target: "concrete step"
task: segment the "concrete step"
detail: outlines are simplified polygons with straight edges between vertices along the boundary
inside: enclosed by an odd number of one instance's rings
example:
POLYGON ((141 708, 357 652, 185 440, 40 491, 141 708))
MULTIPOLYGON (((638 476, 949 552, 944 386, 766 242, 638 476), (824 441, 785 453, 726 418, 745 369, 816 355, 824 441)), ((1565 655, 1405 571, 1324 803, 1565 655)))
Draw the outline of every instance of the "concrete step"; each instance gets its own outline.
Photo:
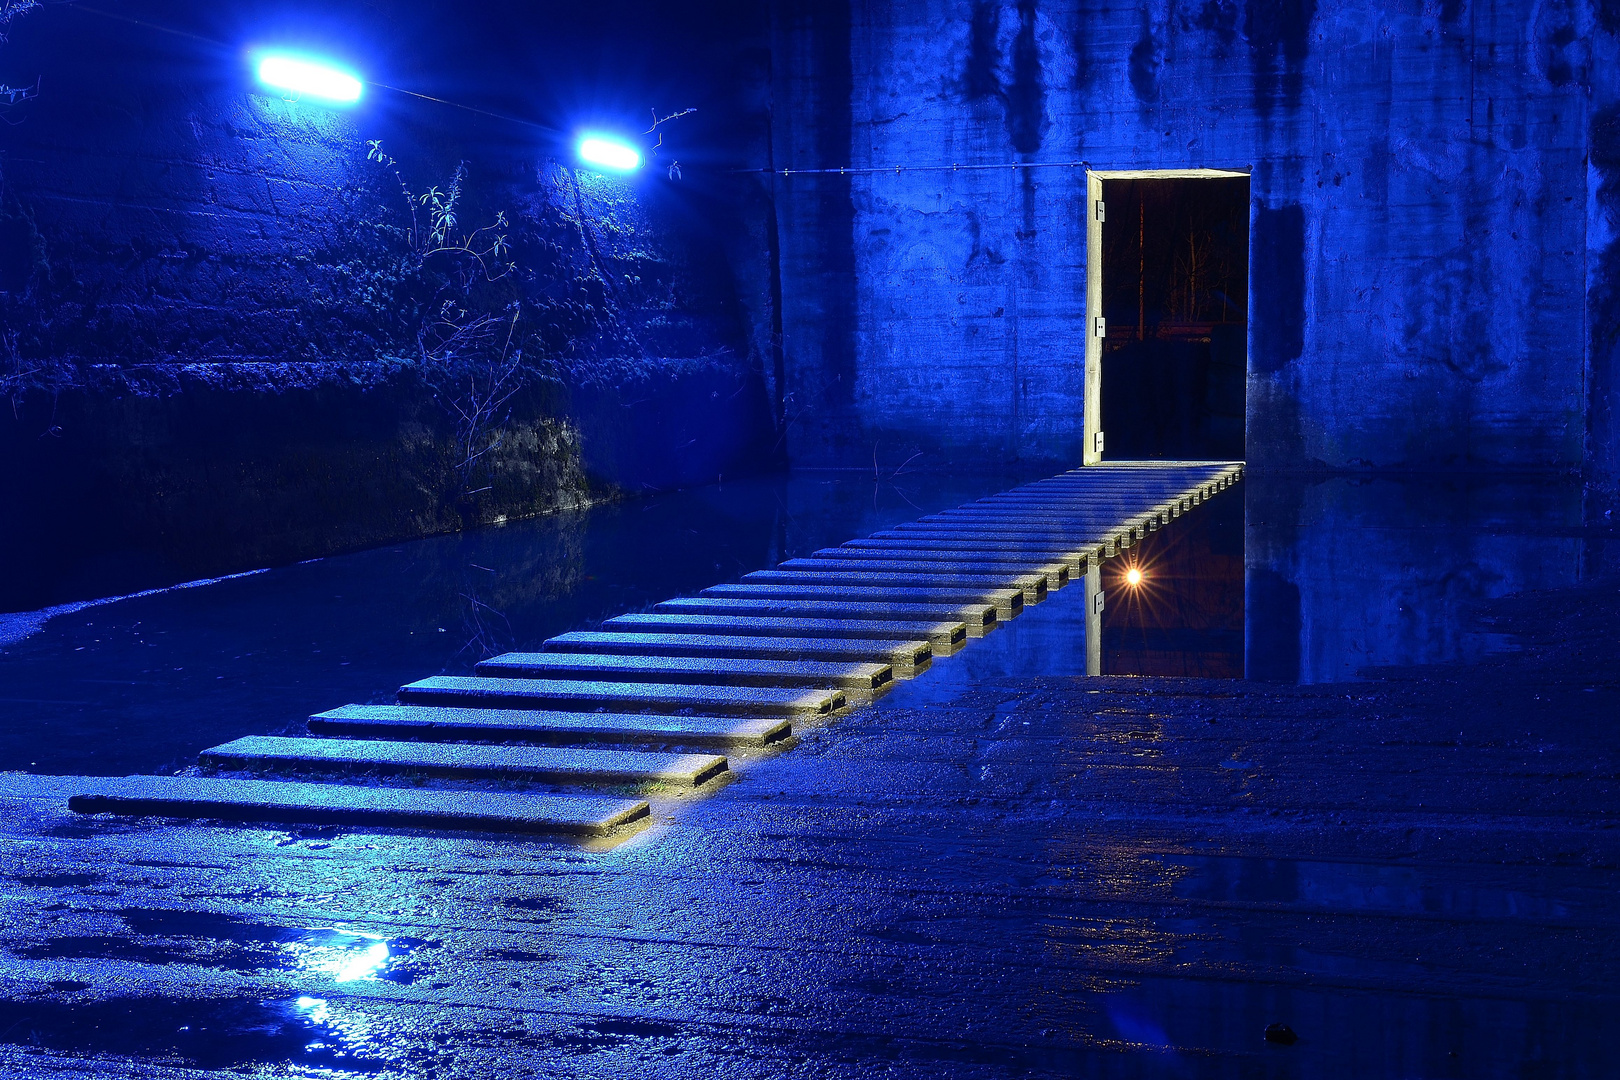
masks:
POLYGON ((1082 499, 1067 501, 1039 499, 1021 500, 1012 499, 987 501, 956 508, 956 512, 967 512, 984 510, 1013 512, 1019 515, 1088 517, 1101 521, 1110 516, 1127 515, 1149 512, 1180 512, 1191 503, 1183 493, 1161 497, 1103 502, 1092 499, 1082 499))
POLYGON ((694 787, 728 769, 727 758, 715 755, 519 746, 497 746, 360 739, 332 739, 249 736, 205 750, 199 756, 199 764, 212 768, 311 768, 333 770, 428 773, 470 777, 512 777, 554 782, 616 784, 667 783, 694 787))
POLYGON ((1207 485, 1189 484, 1129 490, 1115 489, 1096 489, 1085 487, 1063 488, 1022 489, 1007 492, 963 505, 1051 505, 1079 507, 1145 505, 1195 496, 1201 497, 1215 493, 1207 485))
POLYGON ((1117 531, 1122 517, 1109 515, 1094 521, 1072 521, 1059 524, 1019 519, 1004 520, 972 518, 933 518, 902 524, 889 531, 907 537, 920 533, 955 532, 975 532, 990 539, 1027 540, 1044 540, 1082 545, 1098 536, 1105 536, 1117 531))
POLYGON ((962 621, 970 631, 992 628, 996 625, 996 607, 992 604, 949 604, 822 601, 808 600, 689 597, 666 601, 653 606, 655 613, 771 616, 838 617, 866 620, 894 620, 913 621, 926 619, 962 621))
POLYGON ((1202 475, 1241 474, 1246 464, 1239 460, 1197 460, 1177 461, 1112 459, 1108 461, 1078 467, 1034 483, 1040 483, 1071 477, 1083 477, 1133 474, 1174 476, 1187 474, 1202 475))
POLYGON ((898 540, 869 538, 849 541, 835 548, 821 549, 813 553, 813 557, 907 559, 974 562, 991 569, 1000 566, 1024 567, 1031 566, 1042 567, 1057 562, 1065 564, 1071 575, 1083 573, 1089 555, 1075 546, 1056 551, 1014 550, 999 549, 967 540, 921 543, 906 539, 898 540))
POLYGON ((991 525, 1014 525, 1027 529, 1038 526, 1050 531, 1065 531, 1088 529, 1108 529, 1138 517, 1160 514, 1149 506, 1131 506, 1095 513, 1088 513, 1033 511, 1018 509, 958 509, 918 519, 920 522, 955 523, 977 523, 991 525))
POLYGON ((1013 548, 1028 546, 1066 552, 1083 549, 1117 532, 1117 523, 1100 526, 1061 530, 1034 526, 1009 526, 981 523, 920 522, 901 526, 877 535, 872 539, 927 540, 1003 544, 1013 548))
POLYGON ((1082 551, 1089 547, 1101 548, 1120 539, 1140 538, 1141 531, 1120 524, 1117 519, 1105 526, 1089 525, 1060 529, 1036 526, 975 521, 920 522, 899 526, 893 531, 904 537, 919 536, 959 538, 965 540, 1018 543, 1046 543, 1082 551))
POLYGON ((1122 474, 1108 475, 1090 475, 1062 474, 1009 489, 1001 494, 1050 490, 1100 491, 1129 490, 1155 491, 1164 490, 1182 490, 1206 481, 1204 474, 1189 472, 1180 474, 1162 473, 1129 477, 1122 474))
POLYGON ((990 514, 1004 515, 1016 520, 1043 521, 1056 519, 1071 522, 1083 520, 1103 528, 1119 520, 1150 513, 1179 513, 1180 499, 1157 499, 1136 501, 1100 507, 1090 503, 1074 506, 1050 503, 1003 503, 959 508, 948 513, 954 517, 990 514))
POLYGON ((993 494, 973 502, 980 502, 1004 498, 1021 498, 1040 497, 1063 498, 1106 497, 1110 498, 1147 497, 1171 497, 1202 488, 1203 482, 1194 478, 1180 478, 1170 481, 1157 481, 1149 483, 1084 483, 1080 482, 1038 483, 993 494))
POLYGON ((995 605, 998 620, 1005 621, 1021 613, 1023 606, 1023 591, 1015 588, 985 589, 967 589, 943 587, 900 588, 889 586, 865 586, 834 584, 780 584, 744 582, 716 586, 702 590, 702 596, 735 597, 761 599, 771 598, 892 602, 916 602, 933 604, 982 603, 995 605))
POLYGON ((643 655, 737 657, 776 660, 804 660, 889 663, 897 676, 909 677, 928 665, 933 653, 926 641, 836 639, 661 633, 571 632, 550 639, 541 646, 547 652, 643 655))
POLYGON ((1034 485, 992 495, 975 502, 1010 501, 1032 498, 1121 500, 1126 499, 1144 499, 1153 500, 1175 498, 1190 494, 1213 495, 1223 486, 1216 481, 1191 480, 1140 485, 1065 483, 1057 483, 1034 485))
POLYGON ((900 528, 875 533, 870 537, 846 542, 845 546, 887 546, 891 543, 904 543, 931 550, 980 550, 1036 557, 1052 555, 1065 555, 1086 549, 1085 539, 1068 533, 1048 532, 1028 534, 1028 538, 1020 537, 1005 539, 998 535, 975 536, 970 533, 954 532, 948 530, 910 529, 900 528))
POLYGON ((86 778, 67 802, 75 813, 196 818, 292 824, 392 827, 424 829, 599 835, 649 814, 645 800, 591 796, 463 791, 195 777, 154 777, 86 778))
MULTIPOLYGON (((1131 535, 1138 538, 1163 524, 1163 514, 1144 514, 1110 517, 1107 524, 1101 525, 1092 520, 1048 520, 1041 523, 1048 529, 1066 532, 1084 541, 1090 541, 1100 531, 1106 536, 1131 535)), ((1020 515, 1012 518, 984 515, 980 516, 958 516, 936 519, 923 519, 939 525, 968 526, 987 531, 1013 524, 1019 529, 1027 531, 1035 519, 1020 515)))
POLYGON ((943 551, 913 546, 904 541, 868 540, 849 541, 836 547, 817 549, 808 557, 824 559, 878 559, 886 561, 913 561, 978 566, 981 573, 1014 572, 1025 571, 1034 573, 1043 572, 1049 564, 1066 560, 1041 557, 1036 554, 982 550, 943 551))
POLYGON ((1182 490, 1218 482, 1219 478, 1214 472, 1206 470, 1189 472, 1181 475, 1159 474, 1141 477, 1134 480, 1118 475, 1110 477, 1089 477, 1070 474, 1062 474, 1009 490, 1024 491, 1064 489, 1073 490, 1106 489, 1132 486, 1148 489, 1161 489, 1182 490))
POLYGON ((743 576, 742 582, 766 584, 838 585, 845 584, 860 586, 906 588, 945 588, 969 590, 1017 589, 1022 591, 1025 605, 1041 602, 1048 594, 1045 574, 954 574, 893 572, 880 566, 862 565, 856 570, 769 570, 752 572, 743 576))
POLYGON ((960 505, 957 509, 980 507, 1016 507, 1065 509, 1084 511, 1125 508, 1133 506, 1150 506, 1186 497, 1195 488, 1177 485, 1128 491, 1122 490, 1073 490, 1009 491, 960 505))
POLYGON ((401 687, 398 693, 401 704, 448 705, 568 710, 617 709, 691 709, 729 715, 787 716, 830 713, 846 705, 844 691, 712 686, 683 686, 653 683, 541 679, 489 678, 474 676, 433 676, 401 687))
POLYGON ((784 637, 799 636, 810 638, 895 640, 901 638, 926 640, 936 650, 953 648, 966 642, 967 628, 962 620, 909 620, 823 619, 800 617, 767 617, 732 615, 681 615, 650 613, 636 613, 610 618, 602 624, 609 631, 699 633, 784 637))
MULTIPOLYGON (((1107 545, 1133 541, 1150 530, 1126 527, 1101 530, 1091 528, 1076 530, 1069 534, 1066 543, 1073 545, 1073 550, 1084 551, 1089 550, 1107 557, 1107 545)), ((1001 530, 967 525, 955 526, 943 526, 928 535, 953 534, 964 539, 1026 539, 1032 535, 1016 530, 1001 530)))
POLYGON ((961 506, 1022 505, 1038 506, 1043 505, 1081 507, 1100 506, 1147 505, 1182 496, 1190 489, 1186 485, 1124 488, 1079 487, 1071 489, 1016 489, 969 502, 961 506))
POLYGON ((891 684, 894 674, 890 665, 867 662, 781 661, 743 658, 604 655, 545 652, 513 652, 487 659, 474 666, 478 675, 501 677, 596 680, 670 684, 769 687, 839 688, 870 693, 891 684))
POLYGON ((1071 575, 1083 574, 1091 559, 1096 558, 1104 542, 1078 540, 1072 537, 1026 540, 979 536, 968 533, 954 533, 947 531, 906 533, 893 531, 860 541, 849 541, 848 547, 875 547, 884 542, 902 543, 914 549, 956 553, 958 557, 967 557, 978 551, 996 551, 1040 559, 1065 562, 1070 568, 1071 575))
POLYGON ((310 731, 319 734, 436 739, 518 740, 542 743, 599 742, 635 742, 702 746, 761 747, 790 737, 791 721, 781 717, 687 716, 601 712, 575 712, 444 707, 413 705, 349 705, 310 716, 307 725, 310 731))
POLYGON ((966 559, 955 561, 946 560, 885 558, 878 552, 862 558, 857 549, 829 549, 840 552, 836 558, 819 556, 786 560, 778 566, 781 570, 871 570, 876 569, 917 574, 934 573, 944 575, 976 574, 987 575, 1004 572, 1009 578, 1037 574, 1045 576, 1047 591, 1053 591, 1066 585, 1070 577, 1066 563, 1056 561, 1032 564, 1005 564, 994 566, 966 559))

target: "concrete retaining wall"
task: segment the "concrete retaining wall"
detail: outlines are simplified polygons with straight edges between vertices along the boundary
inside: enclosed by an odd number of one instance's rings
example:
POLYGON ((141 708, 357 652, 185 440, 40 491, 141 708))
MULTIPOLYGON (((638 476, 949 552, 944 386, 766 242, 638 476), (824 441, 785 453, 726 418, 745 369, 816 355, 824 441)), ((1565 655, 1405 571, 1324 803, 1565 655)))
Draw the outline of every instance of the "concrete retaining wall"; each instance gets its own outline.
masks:
POLYGON ((1109 6, 1071 0, 920 0, 880 4, 785 0, 777 24, 775 165, 871 169, 855 176, 801 175, 773 179, 783 230, 785 405, 794 460, 855 463, 922 452, 924 461, 1079 457, 1083 390, 1085 167, 908 172, 918 166, 1083 162, 1095 169, 1235 168, 1252 170, 1248 455, 1257 466, 1335 468, 1469 466, 1568 469, 1587 463, 1614 475, 1614 187, 1594 106, 1615 100, 1614 13, 1583 3, 1376 5, 1274 0, 1109 6))

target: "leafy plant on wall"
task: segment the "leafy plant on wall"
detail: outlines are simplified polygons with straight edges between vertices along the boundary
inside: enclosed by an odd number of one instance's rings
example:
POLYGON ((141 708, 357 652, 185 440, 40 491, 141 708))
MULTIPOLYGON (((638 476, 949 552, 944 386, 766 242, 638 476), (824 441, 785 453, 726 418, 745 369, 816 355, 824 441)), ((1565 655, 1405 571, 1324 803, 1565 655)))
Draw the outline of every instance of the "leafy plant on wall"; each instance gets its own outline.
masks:
POLYGON ((35 10, 42 6, 41 0, 0 0, 0 40, 4 40, 3 33, 13 20, 30 11, 35 10))
MULTIPOLYGON (((43 266, 42 244, 31 213, 10 195, 0 167, 0 328, 0 390, 0 397, 7 399, 15 416, 22 398, 32 391, 45 391, 54 399, 78 381, 75 365, 54 358, 44 359, 26 355, 19 314, 31 310, 36 271, 43 266)), ((40 87, 14 87, 0 82, 0 122, 17 123, 8 115, 37 96, 40 87)), ((43 7, 41 0, 0 0, 0 43, 4 43, 9 29, 15 19, 43 7)), ((47 434, 56 431, 54 416, 47 425, 47 434)))
POLYGON ((490 223, 461 232, 466 164, 459 164, 443 189, 435 185, 418 194, 406 182, 396 160, 375 139, 368 142, 367 158, 389 172, 397 183, 410 221, 402 236, 407 251, 401 285, 418 293, 420 320, 415 328, 415 358, 436 399, 455 423, 459 496, 470 496, 488 488, 478 484, 482 464, 501 447, 501 428, 509 418, 511 401, 532 378, 519 331, 523 313, 522 297, 512 286, 519 266, 513 261, 506 231, 511 227, 504 210, 497 211, 490 223))
POLYGON ((532 187, 504 182, 473 186, 466 163, 458 164, 443 182, 421 189, 408 182, 404 167, 377 141, 367 142, 366 157, 383 186, 375 192, 384 203, 359 221, 350 248, 331 266, 345 316, 375 342, 377 359, 417 369, 456 430, 458 498, 472 497, 489 488, 493 460, 502 450, 514 405, 528 389, 544 397, 598 378, 614 378, 624 364, 651 363, 624 316, 627 308, 659 303, 670 282, 647 283, 637 271, 649 261, 636 236, 582 205, 577 179, 569 171, 541 165, 539 183, 532 187))
MULTIPOLYGON (((18 106, 38 96, 39 87, 37 82, 32 86, 11 86, 0 82, 0 121, 13 122, 7 119, 7 115, 18 106)), ((29 12, 37 10, 43 6, 42 0, 0 0, 0 43, 7 41, 7 33, 14 20, 29 12)))

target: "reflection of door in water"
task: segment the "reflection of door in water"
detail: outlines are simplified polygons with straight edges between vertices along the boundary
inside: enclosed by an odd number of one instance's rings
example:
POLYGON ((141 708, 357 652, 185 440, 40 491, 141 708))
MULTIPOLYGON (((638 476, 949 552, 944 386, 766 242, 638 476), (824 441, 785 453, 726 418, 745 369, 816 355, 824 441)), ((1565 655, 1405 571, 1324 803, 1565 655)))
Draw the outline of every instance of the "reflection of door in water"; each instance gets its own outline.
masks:
POLYGON ((1238 678, 1245 675, 1245 500, 1242 486, 1227 491, 1101 565, 1099 583, 1106 597, 1102 621, 1100 669, 1101 674, 1238 678))
POLYGON ((1244 454, 1248 253, 1248 178, 1115 179, 1103 181, 1102 302, 1106 333, 1102 348, 1101 428, 1106 432, 1106 456, 1111 459, 1242 459, 1244 454))

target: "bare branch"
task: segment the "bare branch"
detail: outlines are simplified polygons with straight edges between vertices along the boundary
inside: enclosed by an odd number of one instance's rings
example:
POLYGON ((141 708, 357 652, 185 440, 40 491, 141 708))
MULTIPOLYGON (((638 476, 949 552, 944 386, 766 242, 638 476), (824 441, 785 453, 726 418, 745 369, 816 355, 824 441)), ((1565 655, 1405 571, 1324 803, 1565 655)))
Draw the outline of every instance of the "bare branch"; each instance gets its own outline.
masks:
POLYGON ((651 134, 661 125, 694 113, 698 110, 694 107, 690 107, 660 118, 655 109, 650 110, 653 117, 653 125, 643 134, 651 134))

